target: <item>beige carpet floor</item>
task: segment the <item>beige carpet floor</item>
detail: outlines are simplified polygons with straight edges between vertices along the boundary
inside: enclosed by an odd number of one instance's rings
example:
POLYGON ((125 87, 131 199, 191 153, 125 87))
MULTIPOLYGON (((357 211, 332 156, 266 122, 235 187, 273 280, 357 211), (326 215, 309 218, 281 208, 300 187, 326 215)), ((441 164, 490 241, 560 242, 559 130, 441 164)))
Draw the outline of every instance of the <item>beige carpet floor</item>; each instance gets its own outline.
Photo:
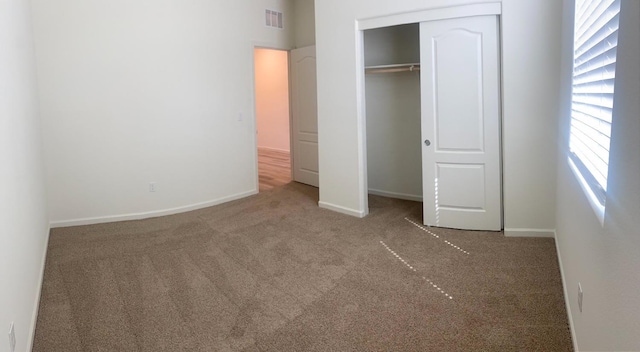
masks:
POLYGON ((246 199, 183 214, 146 220, 54 229, 51 234, 35 340, 34 351, 486 351, 571 351, 571 344, 554 239, 506 238, 500 233, 460 231, 419 227, 422 204, 371 196, 369 217, 359 219, 317 208, 318 189, 293 183, 246 199))

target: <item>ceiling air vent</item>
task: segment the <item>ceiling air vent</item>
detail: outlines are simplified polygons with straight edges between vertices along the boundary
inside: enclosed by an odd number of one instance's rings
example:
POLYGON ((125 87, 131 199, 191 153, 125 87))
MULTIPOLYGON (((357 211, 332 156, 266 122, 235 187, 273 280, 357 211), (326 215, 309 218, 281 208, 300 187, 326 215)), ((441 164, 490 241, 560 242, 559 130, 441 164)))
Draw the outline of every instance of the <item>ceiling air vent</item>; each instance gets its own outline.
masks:
POLYGON ((266 26, 271 27, 282 29, 283 29, 283 14, 284 13, 276 11, 267 9, 265 11, 265 22, 266 26))

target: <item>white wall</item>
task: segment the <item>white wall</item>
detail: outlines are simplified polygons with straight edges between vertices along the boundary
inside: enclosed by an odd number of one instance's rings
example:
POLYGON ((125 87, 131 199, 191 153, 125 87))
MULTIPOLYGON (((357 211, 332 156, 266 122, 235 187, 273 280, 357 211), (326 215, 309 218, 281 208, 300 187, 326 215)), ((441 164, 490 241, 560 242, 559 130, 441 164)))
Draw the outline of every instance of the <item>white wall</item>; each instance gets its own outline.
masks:
MULTIPOLYGON (((369 73, 365 77, 367 149, 367 172, 369 193, 398 198, 414 200, 422 200, 421 122, 420 79, 420 71, 392 73, 369 73)), ((420 62, 419 25, 406 25, 364 31, 364 56, 365 66, 369 66, 420 62)))
POLYGON ((504 226, 506 234, 526 234, 531 228, 533 233, 548 234, 555 228, 555 192, 557 144, 557 111, 559 102, 557 95, 561 38, 560 36, 562 4, 556 0, 523 1, 519 0, 503 0, 502 35, 503 57, 503 166, 504 226))
POLYGON ((295 48, 300 48, 315 45, 315 17, 314 0, 293 0, 294 18, 294 42, 295 48))
MULTIPOLYGON (((503 73, 504 109, 503 113, 505 225, 510 234, 553 233, 555 219, 556 131, 557 94, 554 89, 558 84, 560 39, 557 34, 560 27, 560 3, 555 0, 534 1, 502 0, 502 17, 503 73)), ((410 0, 398 2, 362 0, 328 0, 316 2, 316 35, 318 55, 318 84, 320 184, 320 199, 322 206, 341 209, 356 216, 366 213, 366 189, 364 173, 364 155, 358 151, 364 136, 359 133, 364 113, 360 111, 357 90, 359 86, 357 71, 358 66, 356 20, 372 17, 484 1, 448 0, 410 0)))
POLYGON ((38 304, 45 250, 49 233, 46 206, 40 125, 36 97, 36 78, 29 4, 27 0, 0 0, 0 223, 2 227, 0 236, 0 351, 9 351, 7 334, 10 322, 14 321, 17 340, 16 351, 26 351, 30 349, 38 304))
POLYGON ((264 49, 258 48, 254 50, 256 103, 257 139, 258 147, 274 150, 290 152, 290 133, 289 122, 290 118, 289 101, 289 78, 288 51, 264 49))
POLYGON ((560 127, 557 194, 557 244, 561 261, 570 311, 578 347, 582 351, 640 351, 640 265, 640 153, 640 100, 640 2, 633 0, 623 0, 620 21, 620 26, 608 184, 604 226, 601 225, 567 162, 572 64, 573 1, 565 0, 563 31, 565 35, 563 49, 563 83, 561 112, 559 118, 560 127), (579 311, 577 300, 577 289, 579 281, 584 291, 583 312, 579 311))
POLYGON ((98 0, 89 2, 32 0, 47 172, 51 221, 56 226, 150 216, 213 204, 257 192, 257 181, 253 92, 253 45, 287 48, 292 46, 292 31, 266 27, 263 22, 265 8, 283 11, 286 29, 292 27, 290 0, 251 0, 216 2, 201 0, 185 1, 165 0, 98 0), (149 182, 156 182, 157 192, 149 193, 149 182))

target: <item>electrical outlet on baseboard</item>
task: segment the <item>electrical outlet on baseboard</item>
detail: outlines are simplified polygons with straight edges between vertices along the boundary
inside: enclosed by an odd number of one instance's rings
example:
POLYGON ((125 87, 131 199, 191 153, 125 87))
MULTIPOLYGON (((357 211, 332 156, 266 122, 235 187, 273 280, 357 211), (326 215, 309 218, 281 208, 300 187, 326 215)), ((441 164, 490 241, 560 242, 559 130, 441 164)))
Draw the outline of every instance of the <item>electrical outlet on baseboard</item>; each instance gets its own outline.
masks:
POLYGON ((149 192, 156 192, 156 184, 155 182, 151 182, 150 184, 149 182, 149 192))
POLYGON ((10 347, 9 351, 11 352, 15 352, 16 343, 15 330, 14 326, 14 322, 11 322, 9 332, 9 339, 10 347))

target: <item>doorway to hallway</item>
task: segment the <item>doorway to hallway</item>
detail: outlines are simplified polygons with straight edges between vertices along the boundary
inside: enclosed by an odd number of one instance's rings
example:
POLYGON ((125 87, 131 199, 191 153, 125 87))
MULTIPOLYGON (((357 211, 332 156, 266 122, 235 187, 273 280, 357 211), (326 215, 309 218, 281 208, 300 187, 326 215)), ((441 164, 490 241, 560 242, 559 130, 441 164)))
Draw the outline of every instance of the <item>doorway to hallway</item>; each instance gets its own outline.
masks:
POLYGON ((289 60, 288 51, 263 48, 254 48, 254 69, 256 122, 257 132, 259 191, 265 191, 291 182, 291 145, 289 87, 289 60))

